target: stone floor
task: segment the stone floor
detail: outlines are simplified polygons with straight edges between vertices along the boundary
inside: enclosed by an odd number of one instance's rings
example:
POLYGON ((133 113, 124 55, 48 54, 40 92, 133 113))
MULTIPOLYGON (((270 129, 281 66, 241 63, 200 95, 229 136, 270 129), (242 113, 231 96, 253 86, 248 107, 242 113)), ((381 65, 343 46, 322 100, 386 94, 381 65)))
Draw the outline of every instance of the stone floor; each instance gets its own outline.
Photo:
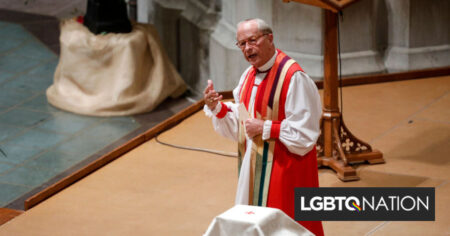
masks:
POLYGON ((63 111, 53 107, 47 103, 45 91, 52 84, 54 71, 58 62, 59 46, 59 32, 58 27, 59 21, 56 17, 17 12, 0 8, 0 165, 0 207, 22 209, 24 200, 39 191, 125 142, 139 133, 150 128, 191 104, 185 97, 167 100, 151 113, 134 116, 105 118, 82 116, 63 111))

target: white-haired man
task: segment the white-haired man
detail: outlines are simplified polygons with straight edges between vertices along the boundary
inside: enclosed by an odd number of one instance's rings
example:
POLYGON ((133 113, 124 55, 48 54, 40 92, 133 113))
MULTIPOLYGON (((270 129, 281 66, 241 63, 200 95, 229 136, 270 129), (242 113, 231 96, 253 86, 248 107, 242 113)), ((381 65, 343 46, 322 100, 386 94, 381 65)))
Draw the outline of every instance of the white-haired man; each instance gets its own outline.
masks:
MULTIPOLYGON (((275 47, 271 28, 262 19, 249 19, 239 23, 237 27, 237 45, 242 51, 245 58, 251 65, 242 75, 238 85, 233 91, 235 102, 221 102, 222 97, 214 89, 212 81, 209 81, 204 93, 205 105, 204 112, 213 118, 213 124, 216 131, 225 136, 238 141, 239 147, 239 178, 236 196, 236 204, 245 204, 271 207, 280 209, 294 219, 294 188, 299 187, 318 187, 318 175, 315 145, 320 132, 321 103, 317 88, 314 83, 303 71, 297 63, 275 47), (252 117, 244 122, 239 122, 239 104, 243 103, 252 117)), ((299 223, 316 235, 323 235, 322 225, 320 221, 303 221, 299 223)))

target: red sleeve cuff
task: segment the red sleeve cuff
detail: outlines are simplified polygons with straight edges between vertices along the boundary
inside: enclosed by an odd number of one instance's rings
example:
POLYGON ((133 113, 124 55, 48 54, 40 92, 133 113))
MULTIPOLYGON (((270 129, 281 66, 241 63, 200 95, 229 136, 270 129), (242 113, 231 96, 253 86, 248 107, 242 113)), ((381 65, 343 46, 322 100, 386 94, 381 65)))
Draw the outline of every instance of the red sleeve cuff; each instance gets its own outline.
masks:
POLYGON ((279 121, 272 121, 270 136, 270 138, 274 139, 278 139, 279 138, 280 130, 280 126, 281 122, 279 121))
POLYGON ((221 109, 217 115, 215 116, 220 119, 224 118, 228 111, 228 107, 222 102, 221 103, 221 109))

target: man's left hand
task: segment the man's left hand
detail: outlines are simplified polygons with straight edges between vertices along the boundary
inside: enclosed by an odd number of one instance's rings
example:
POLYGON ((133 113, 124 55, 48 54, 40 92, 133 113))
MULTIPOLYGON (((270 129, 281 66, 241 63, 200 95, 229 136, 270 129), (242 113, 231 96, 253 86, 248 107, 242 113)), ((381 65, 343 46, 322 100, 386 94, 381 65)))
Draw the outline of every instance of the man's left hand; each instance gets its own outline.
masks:
POLYGON ((252 138, 263 133, 263 131, 264 121, 259 119, 247 119, 245 122, 245 124, 246 132, 249 138, 252 138))

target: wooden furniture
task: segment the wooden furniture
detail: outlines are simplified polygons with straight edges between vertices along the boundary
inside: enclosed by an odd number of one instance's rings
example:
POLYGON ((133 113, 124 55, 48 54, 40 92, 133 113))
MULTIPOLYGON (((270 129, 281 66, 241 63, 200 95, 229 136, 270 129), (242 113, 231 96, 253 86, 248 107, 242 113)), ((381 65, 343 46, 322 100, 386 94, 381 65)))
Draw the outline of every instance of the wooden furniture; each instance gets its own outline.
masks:
MULTIPOLYGON (((336 171, 338 178, 344 181, 359 180, 355 169, 348 164, 360 162, 367 162, 370 164, 385 163, 381 152, 372 149, 370 145, 355 137, 345 125, 338 104, 338 39, 337 24, 338 17, 337 13, 347 6, 358 0, 293 0, 293 1, 320 7, 325 9, 324 57, 324 82, 323 86, 324 92, 323 113, 321 121, 321 135, 318 140, 317 145, 319 166, 327 166, 336 171)), ((292 0, 282 0, 289 3, 292 0)))

